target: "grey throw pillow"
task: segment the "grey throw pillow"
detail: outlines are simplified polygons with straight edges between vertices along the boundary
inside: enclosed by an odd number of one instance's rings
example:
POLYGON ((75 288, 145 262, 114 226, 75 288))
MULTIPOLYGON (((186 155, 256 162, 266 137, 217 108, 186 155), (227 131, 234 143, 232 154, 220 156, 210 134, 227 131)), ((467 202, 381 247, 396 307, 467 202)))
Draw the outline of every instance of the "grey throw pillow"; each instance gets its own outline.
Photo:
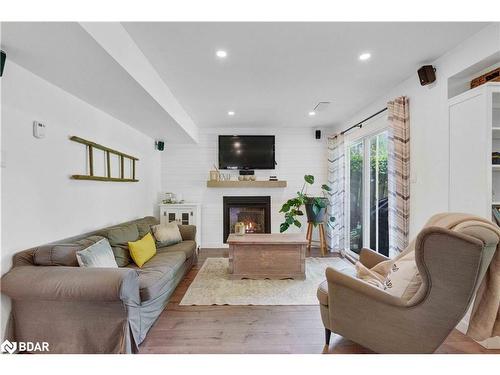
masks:
POLYGON ((118 268, 113 252, 109 243, 107 239, 103 238, 103 239, 92 245, 88 247, 83 250, 76 252, 77 261, 80 267, 99 267, 118 268))
POLYGON ((133 242, 139 239, 139 232, 136 223, 132 223, 130 224, 125 224, 105 230, 102 235, 108 239, 113 251, 117 263, 119 267, 123 267, 128 265, 132 260, 129 251, 128 246, 128 242, 133 242))
POLYGON ((153 232, 155 238, 157 242, 157 247, 163 247, 172 245, 182 242, 182 237, 179 230, 177 222, 170 222, 172 223, 162 224, 156 225, 151 228, 153 232))
POLYGON ((151 226, 156 225, 158 224, 158 220, 156 218, 152 217, 145 217, 141 219, 136 221, 136 223, 138 230, 139 234, 139 238, 143 238, 147 233, 151 233, 151 226))

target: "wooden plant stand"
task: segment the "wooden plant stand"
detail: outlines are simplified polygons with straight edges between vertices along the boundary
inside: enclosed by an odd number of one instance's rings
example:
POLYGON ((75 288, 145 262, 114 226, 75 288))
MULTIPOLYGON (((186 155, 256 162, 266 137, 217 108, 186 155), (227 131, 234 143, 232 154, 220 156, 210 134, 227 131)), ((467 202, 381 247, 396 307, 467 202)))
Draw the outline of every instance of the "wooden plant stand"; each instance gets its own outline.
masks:
MULTIPOLYGON (((319 232, 321 256, 326 256, 327 251, 327 247, 324 228, 324 224, 322 223, 318 223, 317 225, 319 232)), ((311 250, 312 236, 314 225, 314 223, 310 222, 308 222, 308 226, 306 235, 306 239, 308 243, 307 245, 307 249, 310 254, 311 250)))

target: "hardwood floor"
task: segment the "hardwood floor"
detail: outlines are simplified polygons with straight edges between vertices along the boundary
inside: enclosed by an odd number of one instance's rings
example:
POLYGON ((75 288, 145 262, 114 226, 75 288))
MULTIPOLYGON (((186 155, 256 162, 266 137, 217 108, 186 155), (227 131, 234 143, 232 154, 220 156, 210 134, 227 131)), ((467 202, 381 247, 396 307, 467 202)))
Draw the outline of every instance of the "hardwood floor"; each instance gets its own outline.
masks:
MULTIPOLYGON (((140 346, 140 353, 191 353, 202 354, 217 353, 221 354, 250 353, 338 353, 344 354, 371 353, 371 351, 353 342, 333 334, 329 347, 324 347, 324 329, 321 320, 318 306, 179 306, 181 299, 207 257, 227 257, 227 249, 201 249, 198 266, 194 267, 177 287, 166 308, 148 334, 146 339, 140 346)), ((500 353, 500 350, 487 350, 472 340, 455 330, 436 353, 500 353)), ((312 256, 319 256, 319 249, 312 249, 312 256)))

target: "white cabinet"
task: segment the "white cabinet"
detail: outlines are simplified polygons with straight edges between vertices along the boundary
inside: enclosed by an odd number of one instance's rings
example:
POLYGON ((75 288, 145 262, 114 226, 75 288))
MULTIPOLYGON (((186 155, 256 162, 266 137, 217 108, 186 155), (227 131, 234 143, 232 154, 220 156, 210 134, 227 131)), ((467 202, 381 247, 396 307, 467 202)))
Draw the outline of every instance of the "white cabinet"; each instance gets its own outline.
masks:
POLYGON ((500 132, 497 115, 500 110, 500 83, 489 83, 468 91, 449 100, 449 158, 450 162, 449 185, 449 210, 455 212, 463 212, 478 215, 490 219, 492 204, 500 200, 500 166, 492 164, 492 152, 500 152, 500 132))
POLYGON ((196 241, 198 246, 201 247, 201 205, 198 203, 184 203, 180 204, 160 204, 160 223, 176 222, 180 224, 187 225, 194 225, 197 227, 196 236, 196 241))

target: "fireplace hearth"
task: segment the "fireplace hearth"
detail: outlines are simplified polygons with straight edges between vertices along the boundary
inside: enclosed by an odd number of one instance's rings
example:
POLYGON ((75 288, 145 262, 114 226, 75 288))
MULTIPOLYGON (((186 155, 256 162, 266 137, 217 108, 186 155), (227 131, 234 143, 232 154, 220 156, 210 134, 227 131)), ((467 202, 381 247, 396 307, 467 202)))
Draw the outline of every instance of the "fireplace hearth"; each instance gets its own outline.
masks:
POLYGON ((225 244, 230 233, 235 233, 235 224, 238 222, 243 222, 245 227, 246 234, 265 233, 271 233, 270 210, 271 199, 270 196, 225 196, 223 199, 223 241, 225 244))

